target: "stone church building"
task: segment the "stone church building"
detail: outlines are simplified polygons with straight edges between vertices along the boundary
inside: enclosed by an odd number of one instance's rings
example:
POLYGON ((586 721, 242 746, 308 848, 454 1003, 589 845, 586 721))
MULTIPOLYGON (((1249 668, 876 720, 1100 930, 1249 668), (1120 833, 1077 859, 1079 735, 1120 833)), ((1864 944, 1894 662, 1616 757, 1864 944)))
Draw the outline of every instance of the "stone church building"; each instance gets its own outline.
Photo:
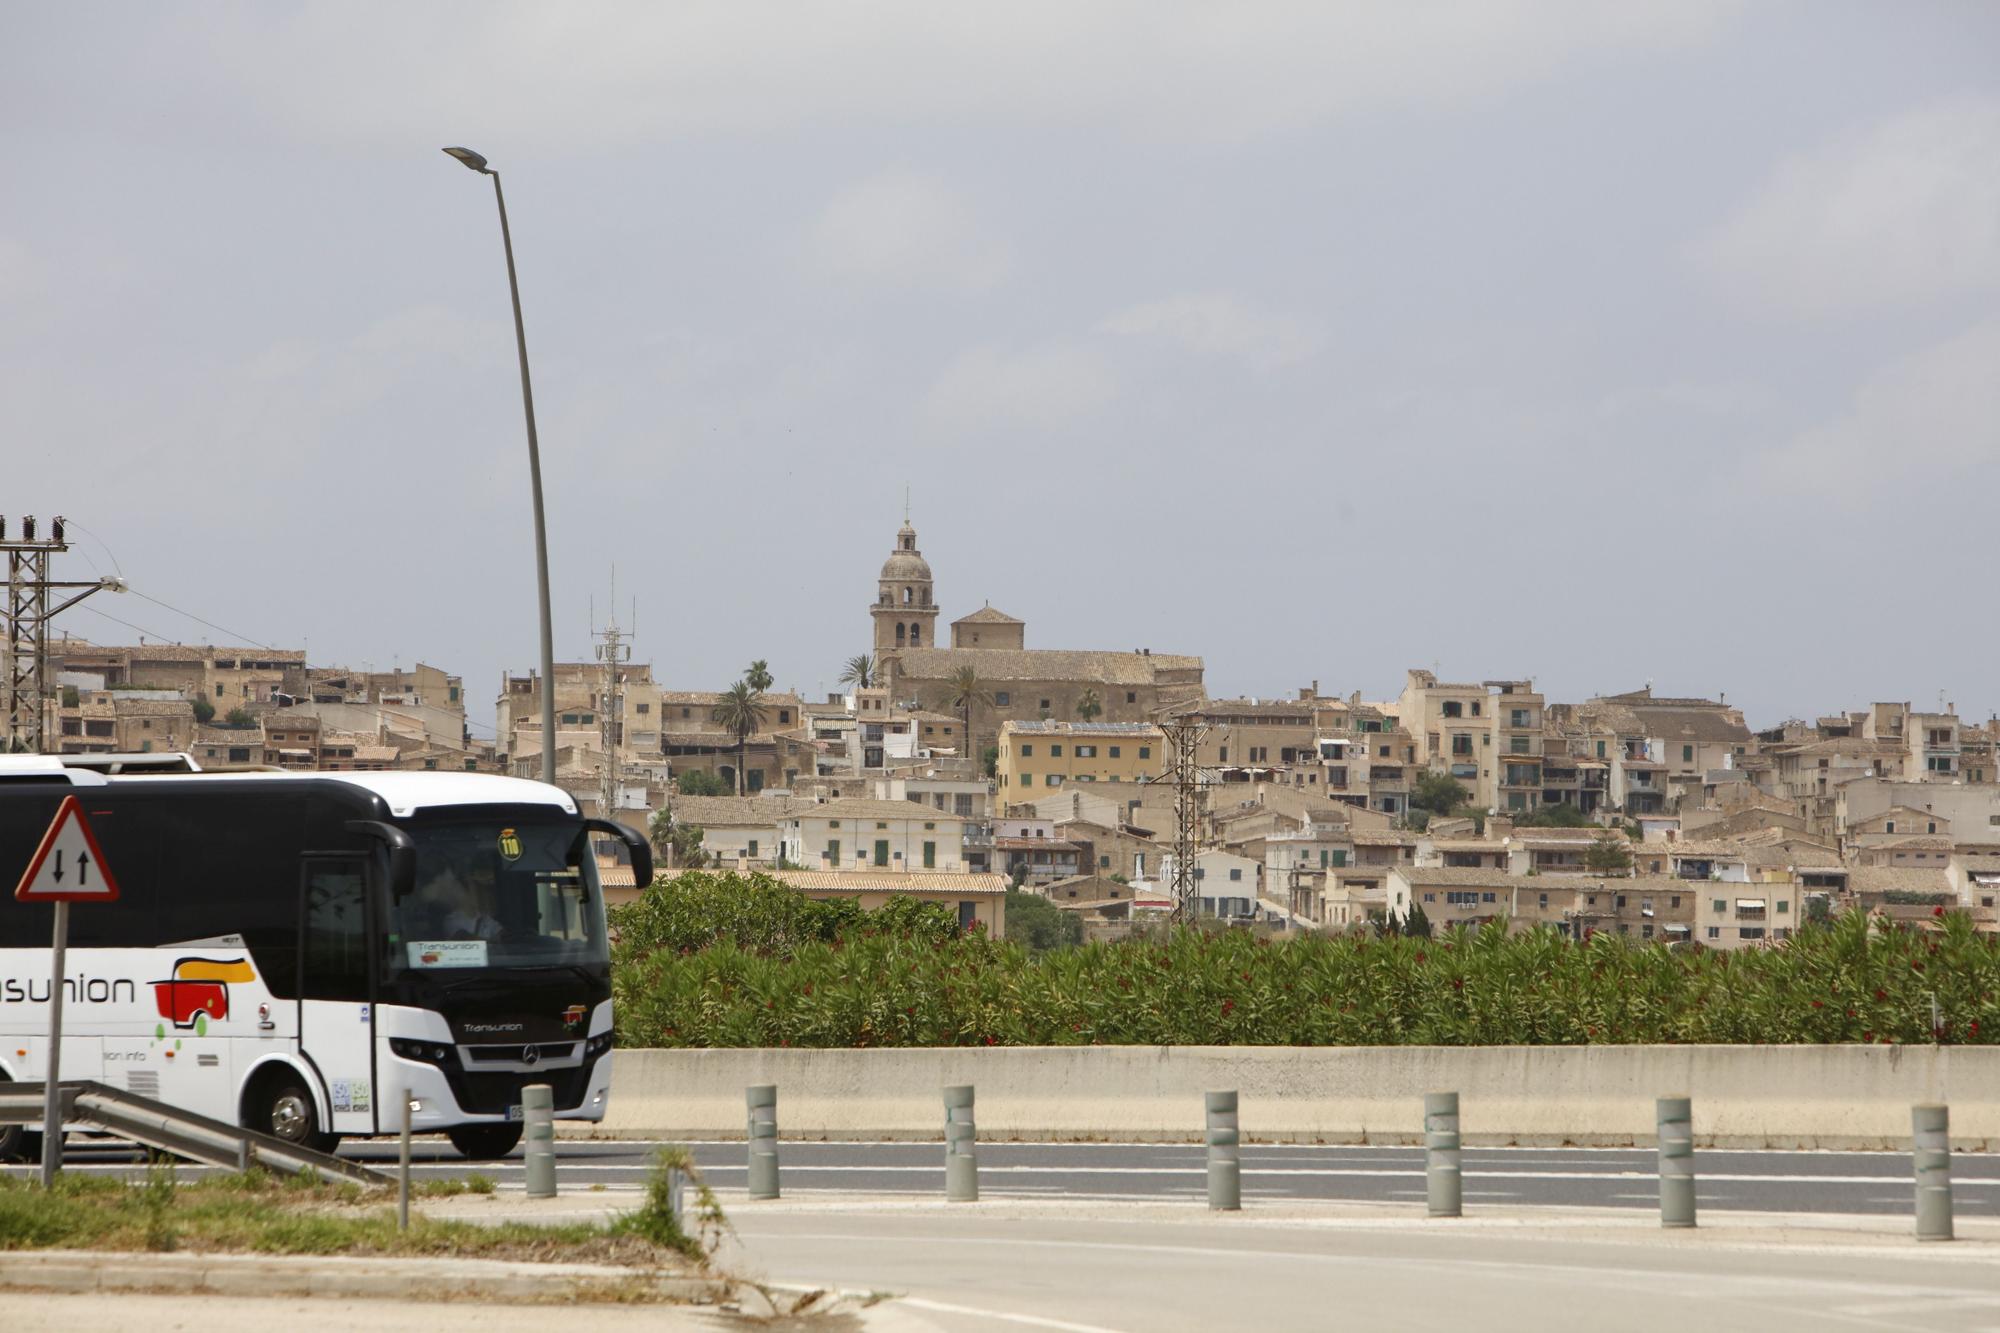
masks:
POLYGON ((1151 653, 1150 649, 1129 652, 1028 649, 1025 622, 987 605, 951 623, 950 646, 940 643, 936 624, 939 613, 931 568, 918 549, 916 531, 906 520, 879 575, 876 601, 871 607, 874 657, 891 699, 957 717, 959 710, 948 705, 958 670, 971 666, 987 699, 973 708, 971 754, 976 757, 993 742, 1002 721, 1079 720, 1078 705, 1091 695, 1099 707, 1095 720, 1106 722, 1154 722, 1165 712, 1204 701, 1203 666, 1200 657, 1151 653))

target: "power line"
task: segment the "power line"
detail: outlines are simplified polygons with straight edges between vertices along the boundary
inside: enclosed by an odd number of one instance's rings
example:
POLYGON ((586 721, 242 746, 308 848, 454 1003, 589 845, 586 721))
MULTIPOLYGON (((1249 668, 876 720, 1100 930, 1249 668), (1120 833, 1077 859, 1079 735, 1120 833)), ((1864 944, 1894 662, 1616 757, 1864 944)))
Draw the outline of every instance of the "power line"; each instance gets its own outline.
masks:
POLYGON ((84 605, 74 609, 85 611, 138 632, 162 643, 178 642, 173 638, 122 619, 100 610, 94 606, 84 605))
POLYGON ((236 631, 221 626, 166 603, 135 588, 131 588, 128 583, 127 590, 136 596, 218 632, 236 639, 242 642, 274 652, 282 651, 269 644, 260 641, 236 631))

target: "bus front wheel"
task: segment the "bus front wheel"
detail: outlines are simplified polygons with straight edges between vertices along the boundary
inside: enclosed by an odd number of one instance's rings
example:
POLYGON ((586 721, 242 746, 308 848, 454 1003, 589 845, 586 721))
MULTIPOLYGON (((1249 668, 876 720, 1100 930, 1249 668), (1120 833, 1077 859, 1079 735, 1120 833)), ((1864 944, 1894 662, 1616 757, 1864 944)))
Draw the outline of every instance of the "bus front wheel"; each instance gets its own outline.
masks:
POLYGON ((523 1127, 521 1123, 507 1123, 462 1125, 446 1130, 447 1136, 454 1147, 461 1155, 470 1160, 492 1160, 505 1157, 516 1147, 522 1137, 523 1127))
POLYGON ((294 1073, 286 1072, 267 1081, 252 1099, 246 1126, 299 1147, 330 1153, 338 1143, 338 1136, 324 1132, 319 1125, 316 1106, 310 1091, 294 1073))
MULTIPOLYGON (((40 1161, 43 1137, 41 1133, 21 1124, 0 1126, 0 1163, 35 1163, 40 1161)), ((0 1082, 12 1081, 4 1074, 0 1074, 0 1082)))
POLYGON ((43 1137, 40 1132, 31 1130, 23 1125, 10 1125, 0 1128, 0 1163, 35 1163, 40 1161, 43 1137))

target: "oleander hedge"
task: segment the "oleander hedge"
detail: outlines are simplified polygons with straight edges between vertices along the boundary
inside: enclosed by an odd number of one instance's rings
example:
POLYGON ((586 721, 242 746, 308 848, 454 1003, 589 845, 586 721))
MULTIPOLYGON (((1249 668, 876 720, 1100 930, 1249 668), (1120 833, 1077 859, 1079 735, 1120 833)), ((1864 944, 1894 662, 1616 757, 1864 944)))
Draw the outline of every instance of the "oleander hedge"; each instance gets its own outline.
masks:
POLYGON ((1646 1043, 1990 1043, 2000 1031, 2000 940, 1976 934, 1965 915, 1940 910, 1934 930, 1911 929, 1850 912, 1777 946, 1725 952, 1640 942, 1604 933, 1578 944, 1547 928, 1511 935, 1497 925, 1425 939, 1319 935, 1272 939, 1234 930, 1174 929, 1035 955, 1020 944, 960 932, 947 909, 902 899, 873 914, 846 903, 814 903, 762 875, 684 874, 613 913, 615 994, 621 1044, 644 1047, 834 1047, 1123 1044, 1386 1045, 1646 1043))

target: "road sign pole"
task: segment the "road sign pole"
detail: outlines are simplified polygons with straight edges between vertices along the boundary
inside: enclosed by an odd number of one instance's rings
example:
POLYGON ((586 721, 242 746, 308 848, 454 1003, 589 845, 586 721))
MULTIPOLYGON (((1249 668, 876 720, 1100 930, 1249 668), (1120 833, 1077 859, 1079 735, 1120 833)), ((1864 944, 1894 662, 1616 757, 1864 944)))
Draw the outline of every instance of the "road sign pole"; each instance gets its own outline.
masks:
POLYGON ((59 900, 54 903, 54 916, 48 1046, 46 1059, 41 1182, 43 1189, 51 1189, 61 1162, 62 1140, 59 1112, 60 1044, 64 993, 65 958, 68 928, 69 901, 59 900))
POLYGON ((50 902, 54 905, 48 1043, 44 1075, 45 1083, 41 1182, 44 1189, 52 1188, 61 1163, 60 1074, 61 1034, 65 992, 65 968, 70 902, 117 903, 119 889, 79 801, 74 794, 64 796, 14 892, 15 900, 27 903, 50 902))

